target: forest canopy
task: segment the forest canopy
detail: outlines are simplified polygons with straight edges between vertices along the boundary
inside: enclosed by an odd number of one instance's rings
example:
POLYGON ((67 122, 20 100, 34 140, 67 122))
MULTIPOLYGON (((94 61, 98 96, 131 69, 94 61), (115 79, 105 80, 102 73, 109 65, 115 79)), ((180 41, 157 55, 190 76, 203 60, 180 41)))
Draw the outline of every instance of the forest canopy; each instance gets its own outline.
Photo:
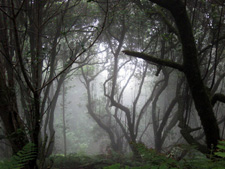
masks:
POLYGON ((218 158, 218 146, 222 149, 220 144, 225 137, 225 104, 225 13, 225 2, 221 0, 195 0, 191 1, 181 0, 77 0, 1 0, 0 5, 0 153, 0 161, 10 157, 28 159, 17 165, 28 169, 39 168, 46 168, 48 161, 52 156, 60 154, 64 156, 75 153, 92 154, 103 154, 111 157, 112 152, 121 155, 131 153, 135 159, 150 160, 143 157, 142 153, 149 153, 149 147, 157 153, 171 154, 175 149, 180 151, 172 157, 178 161, 191 154, 190 149, 208 158, 218 158))

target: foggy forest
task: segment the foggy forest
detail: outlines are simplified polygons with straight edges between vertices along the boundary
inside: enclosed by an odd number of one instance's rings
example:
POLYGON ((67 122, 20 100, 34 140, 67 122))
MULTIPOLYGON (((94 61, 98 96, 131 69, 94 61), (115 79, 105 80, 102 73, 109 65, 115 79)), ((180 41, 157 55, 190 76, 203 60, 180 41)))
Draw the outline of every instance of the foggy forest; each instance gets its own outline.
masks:
POLYGON ((225 0, 220 0, 0 0, 0 169, 170 169, 225 169, 225 163, 225 0))

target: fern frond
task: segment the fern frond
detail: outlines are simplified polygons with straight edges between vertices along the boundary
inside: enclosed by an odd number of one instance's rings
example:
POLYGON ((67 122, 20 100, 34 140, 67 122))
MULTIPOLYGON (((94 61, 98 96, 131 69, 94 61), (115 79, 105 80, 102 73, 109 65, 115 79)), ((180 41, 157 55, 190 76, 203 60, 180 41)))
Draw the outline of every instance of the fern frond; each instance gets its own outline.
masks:
POLYGON ((35 145, 36 144, 30 143, 26 144, 23 148, 23 149, 18 152, 17 153, 17 154, 11 157, 10 160, 7 160, 0 162, 0 168, 3 169, 20 169, 24 167, 28 162, 34 159, 35 159, 36 155, 37 155, 36 151, 37 149, 35 145))
POLYGON ((220 157, 225 158, 225 140, 221 141, 219 141, 219 142, 218 146, 217 144, 218 152, 215 153, 216 155, 220 157))

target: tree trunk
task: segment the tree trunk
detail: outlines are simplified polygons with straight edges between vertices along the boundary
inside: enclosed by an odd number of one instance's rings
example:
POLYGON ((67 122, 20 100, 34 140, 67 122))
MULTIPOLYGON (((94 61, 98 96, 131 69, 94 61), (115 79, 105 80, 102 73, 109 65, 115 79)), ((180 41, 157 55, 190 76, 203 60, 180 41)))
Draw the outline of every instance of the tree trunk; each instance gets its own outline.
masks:
POLYGON ((182 44, 183 60, 183 67, 184 73, 187 79, 190 89, 195 105, 197 111, 199 116, 205 133, 207 145, 208 149, 215 148, 220 138, 219 134, 219 130, 216 118, 214 114, 213 109, 209 95, 207 93, 206 88, 201 77, 200 70, 198 62, 198 56, 194 38, 191 24, 189 20, 185 6, 181 0, 165 0, 167 1, 149 0, 154 2, 163 7, 169 10, 173 16, 175 20, 176 25, 178 29, 180 38, 182 44))
POLYGON ((64 81, 63 85, 62 98, 63 96, 62 101, 62 106, 63 112, 62 110, 63 116, 63 133, 64 147, 64 155, 66 156, 67 155, 67 151, 66 136, 66 127, 65 112, 65 105, 66 107, 65 102, 65 94, 66 96, 65 91, 65 83, 64 81))

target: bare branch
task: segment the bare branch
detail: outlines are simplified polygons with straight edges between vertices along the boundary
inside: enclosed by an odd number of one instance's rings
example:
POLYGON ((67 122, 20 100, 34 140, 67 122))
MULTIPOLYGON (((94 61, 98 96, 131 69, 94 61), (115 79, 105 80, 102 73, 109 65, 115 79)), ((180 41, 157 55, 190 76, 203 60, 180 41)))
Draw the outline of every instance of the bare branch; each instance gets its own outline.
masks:
POLYGON ((168 123, 169 116, 172 112, 172 111, 176 104, 178 100, 178 99, 176 96, 171 102, 168 108, 167 109, 167 110, 164 115, 163 119, 159 127, 157 132, 160 133, 162 133, 163 130, 166 125, 167 121, 168 123))
MULTIPOLYGON (((99 38, 102 33, 104 30, 106 23, 106 18, 108 17, 108 13, 106 13, 104 19, 101 29, 97 35, 97 36, 89 46, 78 54, 77 56, 73 58, 69 64, 60 72, 54 77, 44 84, 42 86, 39 90, 38 88, 37 91, 40 91, 41 90, 51 83, 58 77, 66 71, 76 62, 77 58, 78 58, 82 55, 94 45, 99 38)), ((107 4, 107 8, 108 10, 108 6, 107 4)))
POLYGON ((5 15, 11 19, 13 19, 13 17, 12 17, 3 9, 1 8, 3 7, 0 7, 0 11, 5 15))
POLYGON ((141 58, 147 61, 148 62, 158 65, 165 66, 169 67, 174 68, 182 72, 183 72, 183 66, 175 62, 169 60, 156 58, 155 56, 150 55, 138 52, 126 50, 122 51, 124 53, 127 55, 136 57, 141 58))
POLYGON ((212 46, 221 41, 225 39, 225 35, 222 36, 214 41, 210 44, 199 51, 198 54, 199 55, 203 54, 206 50, 210 49, 212 46))
POLYGON ((32 92, 34 93, 35 91, 29 79, 25 69, 22 57, 22 52, 20 46, 18 31, 17 26, 15 13, 14 9, 14 5, 13 1, 11 1, 12 7, 12 13, 13 17, 12 19, 13 23, 14 35, 16 46, 16 52, 19 60, 22 73, 25 80, 27 84, 27 85, 32 92))
POLYGON ((216 93, 216 95, 215 93, 211 100, 211 104, 214 106, 218 100, 219 101, 225 103, 225 95, 220 93, 216 93))
POLYGON ((194 131, 201 129, 199 128, 193 129, 191 128, 187 125, 183 126, 185 127, 181 127, 181 134, 190 145, 192 145, 196 146, 196 147, 200 152, 204 153, 208 153, 208 151, 207 147, 201 144, 197 141, 196 140, 190 133, 194 131))

